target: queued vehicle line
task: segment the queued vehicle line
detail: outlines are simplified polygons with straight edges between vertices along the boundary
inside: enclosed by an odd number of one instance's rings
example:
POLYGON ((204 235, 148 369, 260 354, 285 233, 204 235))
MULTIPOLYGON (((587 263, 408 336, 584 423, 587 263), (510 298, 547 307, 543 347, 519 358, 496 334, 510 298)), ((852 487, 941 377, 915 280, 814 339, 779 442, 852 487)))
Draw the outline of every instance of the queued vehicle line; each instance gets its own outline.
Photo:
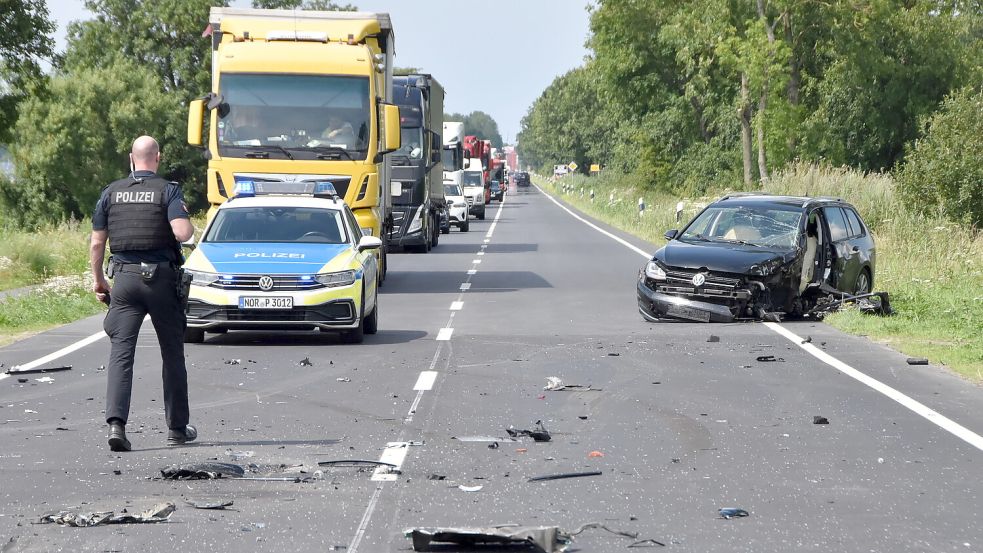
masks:
MULTIPOLYGON (((463 310, 463 295, 471 287, 470 279, 478 272, 474 269, 474 273, 468 271, 466 281, 460 285, 458 297, 451 305, 447 324, 439 330, 437 336, 438 346, 427 370, 422 371, 413 388, 417 393, 403 422, 403 426, 397 441, 387 443, 379 461, 396 465, 397 472, 401 468, 408 454, 409 449, 414 443, 405 440, 407 424, 412 422, 424 394, 432 389, 439 375, 435 368, 443 350, 445 342, 449 342, 453 332, 452 323, 457 311, 463 310)), ((347 549, 351 553, 356 553, 363 538, 385 487, 380 484, 375 487, 355 533, 347 549)), ((380 467, 374 472, 372 480, 378 482, 395 481, 397 474, 391 470, 380 467)), ((485 243, 489 243, 495 224, 500 220, 503 202, 501 201, 493 223, 486 236, 485 243)), ((472 265, 480 264, 482 260, 474 259, 472 265)), ((483 251, 477 255, 483 255, 483 251)))
MULTIPOLYGON (((790 330, 777 323, 763 322, 764 326, 797 345, 805 351, 824 363, 894 401, 979 450, 983 450, 983 437, 969 429, 888 385, 858 370, 811 344, 790 330)), ((536 187, 545 197, 579 221, 622 244, 641 255, 647 260, 651 258, 650 254, 579 216, 537 185, 536 187)))

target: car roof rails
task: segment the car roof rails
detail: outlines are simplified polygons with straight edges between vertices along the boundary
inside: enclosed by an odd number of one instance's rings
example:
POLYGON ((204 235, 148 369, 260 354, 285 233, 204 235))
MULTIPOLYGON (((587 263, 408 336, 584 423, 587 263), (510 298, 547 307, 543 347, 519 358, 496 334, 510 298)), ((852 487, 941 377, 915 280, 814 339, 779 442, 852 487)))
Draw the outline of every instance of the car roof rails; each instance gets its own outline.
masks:
POLYGON ((745 192, 733 192, 726 195, 719 199, 718 201, 723 201, 728 199, 740 197, 757 196, 770 196, 771 194, 763 191, 753 192, 747 191, 745 192))

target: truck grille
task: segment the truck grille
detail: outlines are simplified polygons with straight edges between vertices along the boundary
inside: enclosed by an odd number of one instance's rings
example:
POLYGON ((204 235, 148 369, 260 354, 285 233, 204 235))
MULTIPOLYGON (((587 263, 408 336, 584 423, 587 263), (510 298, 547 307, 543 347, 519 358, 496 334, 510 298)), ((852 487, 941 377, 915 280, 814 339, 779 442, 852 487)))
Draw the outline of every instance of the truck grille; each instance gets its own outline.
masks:
MULTIPOLYGON (((270 275, 273 279, 274 283, 273 288, 269 291, 301 291, 315 289, 324 287, 324 285, 314 280, 312 274, 307 278, 303 278, 298 275, 270 275)), ((222 278, 208 286, 228 290, 252 290, 261 291, 259 284, 259 280, 264 275, 224 275, 232 278, 222 278)))

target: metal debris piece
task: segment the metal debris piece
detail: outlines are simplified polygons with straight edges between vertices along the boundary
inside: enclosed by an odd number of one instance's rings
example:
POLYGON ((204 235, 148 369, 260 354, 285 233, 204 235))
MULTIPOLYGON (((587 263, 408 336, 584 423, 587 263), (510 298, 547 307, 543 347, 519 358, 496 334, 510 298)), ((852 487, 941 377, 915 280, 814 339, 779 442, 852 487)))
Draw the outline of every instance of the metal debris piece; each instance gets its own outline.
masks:
POLYGON ((568 384, 564 384, 560 378, 554 376, 552 377, 548 377, 547 384, 544 388, 544 390, 551 391, 601 391, 601 388, 594 388, 590 385, 568 384))
POLYGON ((640 548, 656 546, 660 546, 664 547, 665 544, 656 540, 652 539, 644 539, 632 543, 627 546, 627 548, 640 548))
POLYGON ((50 377, 47 376, 39 378, 38 378, 34 380, 40 383, 53 383, 54 379, 50 377))
POLYGON ((520 429, 516 429, 512 427, 507 428, 506 431, 510 437, 515 438, 522 436, 528 436, 533 438, 537 442, 549 442, 551 439, 551 435, 545 428, 541 420, 537 420, 535 424, 536 428, 532 430, 520 429))
POLYGON ((41 516, 39 523, 56 523, 64 526, 81 527, 88 527, 107 524, 152 523, 164 522, 168 521, 169 517, 176 509, 175 503, 166 502, 155 505, 137 514, 127 513, 125 508, 118 513, 114 511, 92 512, 78 512, 65 510, 54 513, 49 513, 41 516))
POLYGON ((929 361, 927 358, 908 358, 906 361, 908 365, 928 365, 929 361))
POLYGON ((66 366, 46 367, 27 369, 19 369, 19 366, 15 366, 7 370, 6 369, 6 374, 24 374, 43 373, 71 370, 73 365, 64 365, 66 366))
POLYGON ((710 335, 706 341, 709 343, 715 343, 720 342, 720 337, 715 335, 710 335))
POLYGON ((589 471, 585 472, 563 473, 538 476, 527 479, 527 482, 533 482, 548 481, 562 479, 582 477, 597 476, 602 475, 602 471, 589 471))
POLYGON ((813 418, 813 424, 820 425, 827 425, 830 423, 829 422, 827 418, 823 416, 815 415, 813 418))
POLYGON ((462 484, 457 487, 462 491, 467 492, 471 492, 471 493, 480 491, 483 487, 482 485, 472 486, 467 486, 462 484))
POLYGON ((620 353, 608 353, 607 356, 615 357, 620 356, 620 353))
POLYGON ((780 357, 776 357, 773 355, 764 355, 756 357, 756 361, 761 362, 784 362, 784 359, 780 357))
POLYGON ((571 541, 571 537, 555 526, 517 526, 466 527, 454 528, 424 527, 405 529, 404 535, 412 539, 414 551, 429 551, 431 543, 448 543, 467 546, 490 545, 495 546, 525 544, 533 547, 535 551, 543 553, 562 553, 571 541))
POLYGON ((336 460, 322 461, 318 462, 318 466, 341 467, 350 467, 363 468, 384 466, 385 467, 396 468, 397 465, 381 461, 371 460, 346 459, 344 460, 336 460))
POLYGON ((894 313, 890 303, 888 292, 875 292, 851 296, 835 290, 828 290, 833 293, 841 294, 840 298, 836 300, 824 302, 819 304, 807 313, 810 315, 820 315, 837 310, 842 305, 850 303, 856 304, 860 311, 865 314, 890 315, 894 313))
POLYGON ((463 442, 515 442, 519 441, 512 438, 475 435, 473 436, 469 436, 451 437, 451 439, 457 440, 463 442))
POLYGON ((738 508, 721 508, 719 511, 720 518, 727 519, 745 517, 749 516, 749 512, 745 510, 738 508))
POLYGON ((219 510, 223 510, 227 507, 231 506, 235 503, 230 499, 202 499, 200 500, 192 500, 186 501, 187 504, 197 509, 219 510))
POLYGON ((180 465, 173 465, 160 469, 161 474, 164 479, 193 480, 198 479, 215 479, 228 477, 233 478, 240 478, 245 475, 245 471, 242 466, 229 463, 215 462, 203 462, 180 465))
POLYGON ((305 358, 301 360, 298 364, 300 365, 298 366, 311 366, 314 364, 310 361, 309 357, 305 357, 305 358))

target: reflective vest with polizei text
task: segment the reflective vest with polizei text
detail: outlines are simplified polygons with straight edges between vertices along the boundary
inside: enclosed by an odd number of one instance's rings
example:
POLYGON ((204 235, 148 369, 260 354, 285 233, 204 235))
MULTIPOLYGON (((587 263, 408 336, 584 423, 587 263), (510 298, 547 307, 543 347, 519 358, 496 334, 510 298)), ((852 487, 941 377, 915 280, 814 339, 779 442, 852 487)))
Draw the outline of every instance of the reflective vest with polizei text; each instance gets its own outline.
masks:
POLYGON ((149 177, 145 179, 136 179, 131 177, 113 182, 107 187, 108 217, 108 231, 110 251, 114 253, 129 251, 160 250, 173 248, 176 241, 168 219, 165 191, 170 182, 160 177, 149 177))

